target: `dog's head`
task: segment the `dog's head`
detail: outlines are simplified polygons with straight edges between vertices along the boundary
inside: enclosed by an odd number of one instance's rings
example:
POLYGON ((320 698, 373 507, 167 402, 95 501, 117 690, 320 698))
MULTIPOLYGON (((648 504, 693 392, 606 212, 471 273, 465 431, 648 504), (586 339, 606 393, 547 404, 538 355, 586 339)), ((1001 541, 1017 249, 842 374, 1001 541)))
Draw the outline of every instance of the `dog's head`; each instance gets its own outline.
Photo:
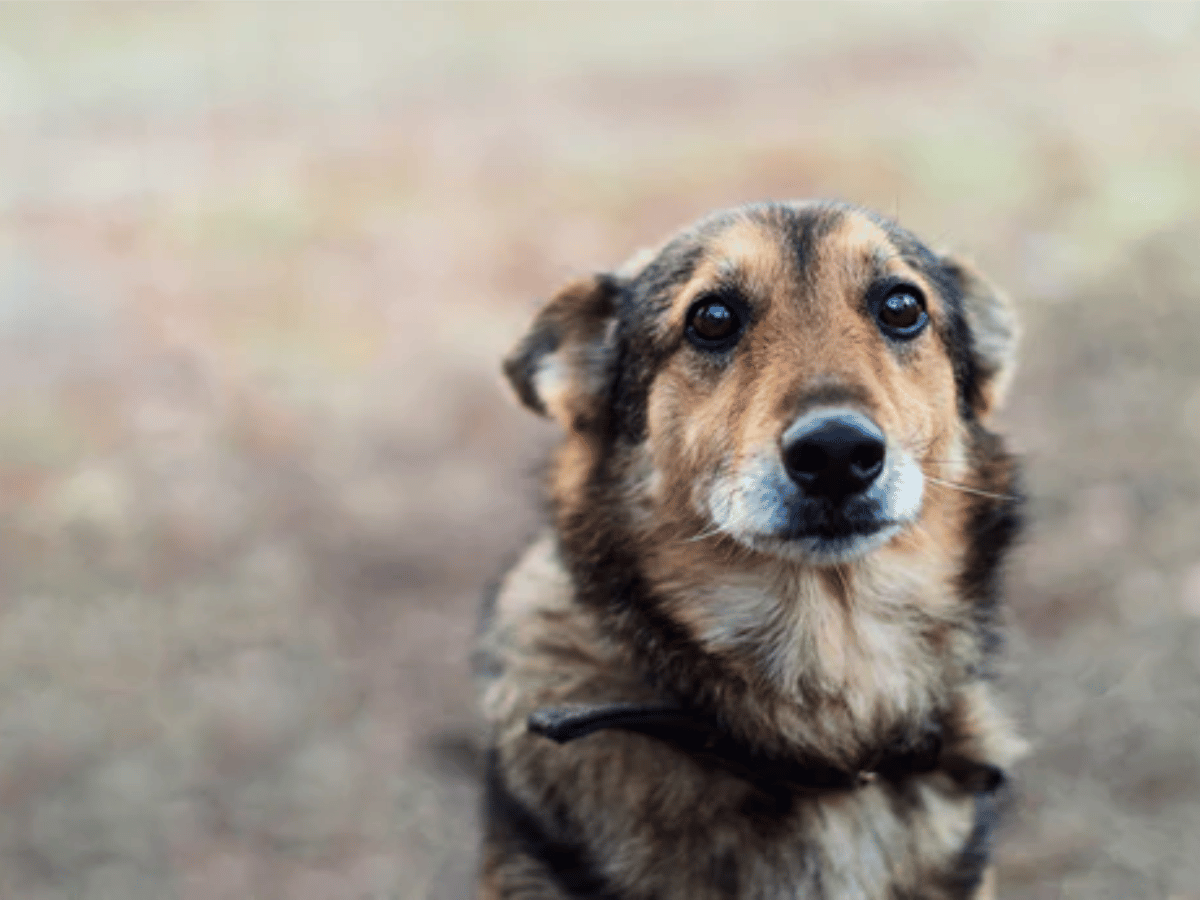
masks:
POLYGON ((852 561, 884 545, 929 514, 949 491, 930 491, 930 485, 971 487, 970 444, 1002 398, 1010 370, 1016 328, 1004 298, 965 263, 930 250, 890 220, 854 207, 823 202, 755 205, 715 214, 675 235, 662 249, 617 271, 574 282, 549 301, 505 364, 505 372, 524 405, 560 421, 569 434, 556 485, 559 502, 596 502, 586 487, 602 479, 645 528, 669 528, 677 537, 713 535, 755 552, 815 564, 852 561))

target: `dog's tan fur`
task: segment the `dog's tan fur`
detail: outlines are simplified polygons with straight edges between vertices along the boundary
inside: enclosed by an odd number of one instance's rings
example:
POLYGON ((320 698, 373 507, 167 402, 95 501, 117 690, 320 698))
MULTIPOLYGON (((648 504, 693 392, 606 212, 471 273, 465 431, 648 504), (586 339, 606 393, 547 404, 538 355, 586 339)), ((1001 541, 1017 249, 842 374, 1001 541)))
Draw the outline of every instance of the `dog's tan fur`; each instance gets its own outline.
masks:
POLYGON ((609 729, 561 746, 527 730, 526 719, 537 709, 554 704, 676 701, 710 715, 733 737, 767 756, 812 759, 850 771, 863 770, 885 745, 915 741, 934 722, 945 737, 940 757, 1008 767, 1022 745, 995 702, 989 678, 996 566, 1015 527, 1013 466, 987 424, 1008 382, 1015 329, 1005 300, 962 262, 932 254, 897 226, 871 213, 835 204, 772 204, 712 216, 613 275, 582 279, 550 300, 505 368, 525 404, 560 421, 567 433, 549 471, 554 530, 536 541, 504 579, 481 638, 483 708, 493 731, 493 798, 481 898, 956 898, 989 896, 991 878, 981 870, 991 812, 943 766, 899 781, 875 779, 854 790, 774 793, 643 734, 609 729), (811 559, 755 524, 758 476, 775 464, 781 434, 798 415, 833 403, 863 411, 887 436, 887 453, 920 473, 919 516, 880 545, 845 559, 811 559), (681 340, 695 299, 730 284, 746 299, 752 320, 734 350, 718 358, 681 340), (862 306, 871 284, 891 276, 921 290, 931 324, 924 335, 901 347, 887 341, 862 306))

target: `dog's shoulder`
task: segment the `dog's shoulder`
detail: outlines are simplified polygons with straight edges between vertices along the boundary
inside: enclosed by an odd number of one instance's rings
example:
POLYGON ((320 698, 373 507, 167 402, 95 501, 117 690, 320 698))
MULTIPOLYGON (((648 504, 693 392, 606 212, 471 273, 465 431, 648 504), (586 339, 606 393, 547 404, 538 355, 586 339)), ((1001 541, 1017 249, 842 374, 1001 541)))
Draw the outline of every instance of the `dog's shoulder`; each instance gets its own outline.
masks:
POLYGON ((648 687, 636 677, 625 650, 605 635, 594 611, 576 601, 574 585, 560 556, 555 534, 547 532, 536 537, 509 571, 502 577, 484 608, 475 656, 475 673, 485 720, 494 728, 524 728, 525 719, 536 707, 558 703, 651 698, 648 687))

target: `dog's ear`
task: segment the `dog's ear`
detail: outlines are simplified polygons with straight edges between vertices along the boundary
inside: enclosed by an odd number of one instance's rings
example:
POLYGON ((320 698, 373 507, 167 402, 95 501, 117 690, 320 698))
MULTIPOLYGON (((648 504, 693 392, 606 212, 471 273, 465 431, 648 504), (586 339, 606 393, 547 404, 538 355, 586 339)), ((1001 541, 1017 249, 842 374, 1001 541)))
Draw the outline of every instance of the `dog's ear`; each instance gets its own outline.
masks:
POLYGON ((961 291, 963 312, 972 335, 977 376, 976 393, 971 402, 981 419, 985 420, 1002 405, 1013 373, 1019 330, 1014 312, 1007 296, 982 275, 972 263, 954 255, 942 255, 942 268, 961 291))
POLYGON ((504 360, 503 370, 521 402, 536 413, 554 418, 565 427, 584 432, 597 424, 610 380, 615 341, 616 299, 619 289, 617 279, 610 275, 600 274, 577 280, 567 285, 542 307, 528 332, 504 360))

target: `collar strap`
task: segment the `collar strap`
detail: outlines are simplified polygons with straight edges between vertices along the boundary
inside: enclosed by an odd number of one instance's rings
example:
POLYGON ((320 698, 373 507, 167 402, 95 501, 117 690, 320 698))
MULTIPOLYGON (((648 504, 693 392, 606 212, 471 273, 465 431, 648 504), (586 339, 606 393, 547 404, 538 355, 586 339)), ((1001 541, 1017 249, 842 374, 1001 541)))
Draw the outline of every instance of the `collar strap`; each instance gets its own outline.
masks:
POLYGON ((732 736, 710 719, 698 713, 672 704, 613 703, 609 704, 573 704, 539 708, 528 717, 528 730, 563 744, 609 728, 631 731, 658 739, 703 762, 719 767, 771 793, 781 790, 826 791, 853 790, 879 778, 895 781, 940 768, 964 789, 977 794, 997 791, 1005 781, 1004 773, 994 765, 943 755, 940 729, 930 731, 922 741, 887 748, 862 769, 852 772, 815 759, 770 757, 732 736))

